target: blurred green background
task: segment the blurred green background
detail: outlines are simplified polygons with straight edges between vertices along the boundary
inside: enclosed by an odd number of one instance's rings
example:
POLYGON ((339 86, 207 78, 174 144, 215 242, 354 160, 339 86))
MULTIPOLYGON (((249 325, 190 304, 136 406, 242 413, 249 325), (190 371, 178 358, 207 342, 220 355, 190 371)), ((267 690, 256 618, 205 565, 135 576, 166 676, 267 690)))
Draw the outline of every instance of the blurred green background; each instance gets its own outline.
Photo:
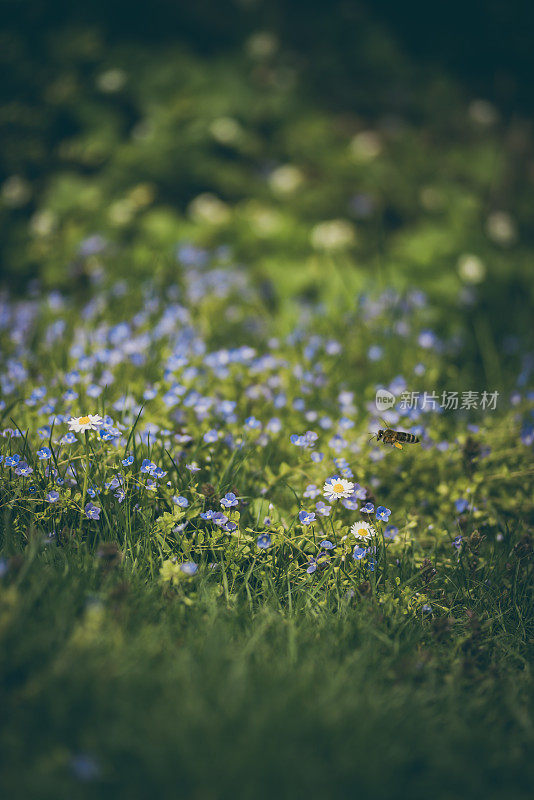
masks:
POLYGON ((160 273, 164 282, 176 267, 174 255, 178 242, 227 247, 263 283, 267 301, 317 293, 315 275, 344 267, 360 273, 363 287, 394 284, 423 286, 453 316, 470 317, 477 307, 490 321, 496 350, 512 335, 529 329, 532 304, 531 271, 533 236, 531 217, 534 158, 531 121, 533 57, 529 33, 534 14, 528 2, 451 2, 437 10, 424 4, 237 0, 188 4, 160 0, 149 6, 122 2, 82 4, 4 1, 0 54, 4 76, 0 105, 0 190, 1 280, 17 292, 41 285, 83 291, 93 268, 88 257, 112 251, 105 270, 131 278, 160 273))

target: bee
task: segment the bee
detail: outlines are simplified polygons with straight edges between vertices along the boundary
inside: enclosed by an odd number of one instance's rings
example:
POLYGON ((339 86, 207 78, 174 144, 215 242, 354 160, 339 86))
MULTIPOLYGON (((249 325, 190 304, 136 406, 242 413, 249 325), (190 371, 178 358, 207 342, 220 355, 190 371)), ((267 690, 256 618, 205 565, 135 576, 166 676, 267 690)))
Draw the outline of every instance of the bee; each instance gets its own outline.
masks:
POLYGON ((390 444, 398 449, 402 449, 402 443, 409 444, 419 443, 420 439, 416 436, 407 432, 394 430, 386 427, 385 429, 379 429, 377 433, 370 438, 376 438, 378 442, 381 440, 386 444, 390 444))

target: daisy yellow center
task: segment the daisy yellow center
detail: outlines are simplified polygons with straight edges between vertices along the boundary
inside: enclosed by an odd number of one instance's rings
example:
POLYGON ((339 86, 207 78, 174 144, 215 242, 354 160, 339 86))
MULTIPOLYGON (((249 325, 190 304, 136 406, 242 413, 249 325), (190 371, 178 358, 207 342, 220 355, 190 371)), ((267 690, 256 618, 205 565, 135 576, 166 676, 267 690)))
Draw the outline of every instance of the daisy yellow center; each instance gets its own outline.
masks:
POLYGON ((368 535, 369 532, 367 528, 363 527, 362 527, 357 530, 357 534, 361 536, 365 536, 368 535))
POLYGON ((89 416, 83 416, 85 417, 81 417, 78 419, 78 423, 82 425, 85 425, 91 422, 89 416))
POLYGON ((344 491, 344 487, 343 484, 339 483, 335 483, 332 488, 334 492, 340 492, 344 491))

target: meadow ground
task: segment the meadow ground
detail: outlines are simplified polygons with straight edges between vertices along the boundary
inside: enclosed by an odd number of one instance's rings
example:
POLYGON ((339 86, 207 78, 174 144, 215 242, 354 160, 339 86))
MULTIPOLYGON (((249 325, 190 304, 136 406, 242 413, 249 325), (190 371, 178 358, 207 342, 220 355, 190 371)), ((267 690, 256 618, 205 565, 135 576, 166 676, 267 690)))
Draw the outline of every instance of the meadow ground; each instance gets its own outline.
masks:
POLYGON ((532 793, 533 494, 532 230, 529 224, 534 166, 531 129, 440 75, 416 71, 389 39, 373 29, 373 48, 362 55, 367 78, 346 110, 321 104, 309 94, 306 67, 265 30, 221 56, 200 57, 184 47, 110 46, 88 27, 49 34, 37 56, 15 35, 3 51, 18 98, 1 106, 11 126, 0 134, 9 172, 1 187, 0 228, 4 240, 6 289, 0 297, 0 545, 0 788, 5 798, 261 798, 265 797, 528 798, 532 793), (382 426, 409 432, 420 441, 399 448, 371 437, 382 426), (377 391, 391 393, 392 403, 377 408, 377 391))

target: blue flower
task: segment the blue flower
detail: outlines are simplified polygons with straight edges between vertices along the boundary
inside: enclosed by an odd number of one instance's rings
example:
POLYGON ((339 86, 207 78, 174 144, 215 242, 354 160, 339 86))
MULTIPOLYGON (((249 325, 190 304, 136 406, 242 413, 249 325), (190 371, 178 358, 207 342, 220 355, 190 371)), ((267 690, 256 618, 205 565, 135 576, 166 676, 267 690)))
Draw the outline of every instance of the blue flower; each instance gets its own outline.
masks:
POLYGON ((374 509, 374 505, 372 503, 368 502, 360 509, 361 513, 369 514, 373 513, 374 509))
POLYGON ((320 494, 320 491, 315 484, 310 484, 306 486, 306 489, 303 494, 303 497, 308 498, 314 499, 316 496, 320 494))
POLYGON ((455 501, 455 507, 457 512, 461 514, 467 510, 469 506, 469 501, 465 499, 461 498, 460 498, 455 501))
POLYGON ((458 550, 460 549, 462 544, 463 538, 460 534, 459 536, 455 537, 455 538, 452 543, 453 547, 454 547, 458 550))
POLYGON ((534 442, 534 425, 526 423, 522 427, 520 435, 521 441, 525 446, 531 446, 534 442))
POLYGON ((15 466, 19 463, 20 459, 20 455, 16 454, 9 456, 6 457, 5 461, 5 465, 9 467, 15 466))
POLYGON ((59 492, 58 492, 54 490, 49 492, 46 496, 46 500, 50 503, 56 503, 59 498, 59 492))
POLYGON ((272 538, 270 534, 261 534, 257 539, 257 546, 262 549, 266 549, 272 546, 272 538))
POLYGON ((367 549, 359 547, 360 546, 355 546, 352 556, 354 560, 362 560, 365 556, 367 552, 367 549))
POLYGON ((71 770, 77 779, 87 782, 95 780, 100 776, 101 772, 99 764, 96 759, 89 755, 82 753, 72 757, 70 764, 71 770))
POLYGON ((302 524, 307 526, 308 525, 315 521, 315 512, 308 512, 302 509, 299 513, 299 519, 302 524))
POLYGON ((126 467, 131 465, 134 461, 134 459, 133 455, 129 455, 121 461, 122 465, 126 467))
POLYGON ((52 454, 51 450, 47 447, 43 447, 37 451, 37 455, 40 460, 47 460, 51 458, 52 454))
POLYGON ((85 507, 85 515, 90 519, 94 520, 98 520, 101 512, 101 508, 91 503, 87 503, 85 507))
POLYGON ((318 513, 322 516, 330 516, 331 506, 325 504, 323 501, 320 501, 316 503, 316 509, 318 513))
POLYGON ((382 521, 383 521, 387 522, 391 513, 391 510, 383 506, 379 506, 376 510, 376 518, 382 521))
POLYGON ((394 539, 398 533, 399 532, 397 527, 393 525, 387 525, 384 531, 384 535, 386 539, 387 538, 394 539))
POLYGON ((239 503, 239 501, 233 492, 227 492, 221 501, 222 508, 232 508, 232 506, 237 506, 239 503))
POLYGON ((24 461, 20 461, 15 470, 15 473, 20 476, 25 477, 33 473, 33 469, 24 461))
POLYGON ((191 561, 180 564, 180 570, 189 577, 195 575, 198 570, 198 565, 194 562, 191 561))
POLYGON ((329 550, 334 549, 335 546, 331 541, 327 540, 323 540, 319 545, 319 547, 325 550, 329 550))
POLYGON ((182 496, 173 496, 173 503, 180 507, 185 508, 189 505, 189 503, 188 499, 182 496))
POLYGON ((312 452, 311 456, 311 460, 316 463, 318 463, 322 461, 324 457, 324 454, 316 451, 317 452, 312 452))
POLYGON ((143 473, 153 474, 157 468, 156 464, 150 461, 150 459, 145 458, 141 465, 140 471, 143 473))

